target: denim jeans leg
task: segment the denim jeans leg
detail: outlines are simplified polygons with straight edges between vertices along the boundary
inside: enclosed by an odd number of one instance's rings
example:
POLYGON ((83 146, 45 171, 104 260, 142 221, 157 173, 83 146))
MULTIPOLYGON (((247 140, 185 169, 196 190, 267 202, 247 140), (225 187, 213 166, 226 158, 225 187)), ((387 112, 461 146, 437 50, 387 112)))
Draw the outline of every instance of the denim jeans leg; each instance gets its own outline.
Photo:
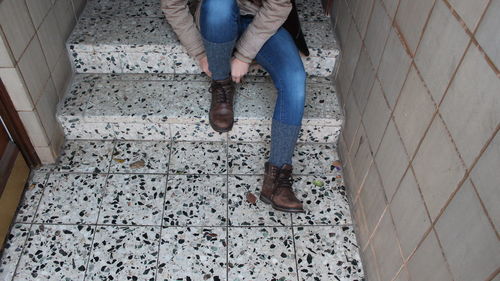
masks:
POLYGON ((237 37, 238 37, 238 31, 239 9, 236 0, 203 0, 200 13, 200 29, 203 39, 209 65, 209 69, 212 73, 213 80, 222 80, 230 77, 230 62, 237 37))

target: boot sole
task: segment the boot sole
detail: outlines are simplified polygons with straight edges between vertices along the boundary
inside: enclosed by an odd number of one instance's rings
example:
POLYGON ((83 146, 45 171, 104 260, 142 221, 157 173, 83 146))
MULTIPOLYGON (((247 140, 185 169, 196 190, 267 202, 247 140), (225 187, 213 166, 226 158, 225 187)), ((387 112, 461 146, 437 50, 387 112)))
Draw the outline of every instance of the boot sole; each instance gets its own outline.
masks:
POLYGON ((284 212, 291 213, 305 213, 305 210, 303 209, 288 208, 282 207, 277 205, 268 198, 266 197, 261 194, 259 197, 261 201, 272 206, 273 209, 284 212))

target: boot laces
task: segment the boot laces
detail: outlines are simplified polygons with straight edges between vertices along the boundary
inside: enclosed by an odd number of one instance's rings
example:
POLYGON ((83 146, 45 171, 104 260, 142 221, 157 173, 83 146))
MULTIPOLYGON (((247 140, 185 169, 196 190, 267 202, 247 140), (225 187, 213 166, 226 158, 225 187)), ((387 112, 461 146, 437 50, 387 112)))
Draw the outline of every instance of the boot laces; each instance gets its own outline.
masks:
POLYGON ((280 171, 278 176, 276 180, 277 182, 277 187, 281 188, 292 189, 293 179, 291 175, 291 172, 287 171, 286 172, 282 171, 280 171))
POLYGON ((230 103, 230 94, 232 85, 229 83, 213 83, 213 84, 210 88, 210 92, 214 93, 215 95, 215 99, 217 103, 230 103))

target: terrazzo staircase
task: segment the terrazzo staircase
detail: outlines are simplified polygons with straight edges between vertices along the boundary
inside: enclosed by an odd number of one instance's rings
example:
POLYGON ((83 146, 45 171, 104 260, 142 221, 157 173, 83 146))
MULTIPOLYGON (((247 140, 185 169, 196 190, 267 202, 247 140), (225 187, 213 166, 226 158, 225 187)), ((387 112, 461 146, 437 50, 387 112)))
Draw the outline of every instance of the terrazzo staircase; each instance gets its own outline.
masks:
MULTIPOLYGON (((179 140, 208 141, 212 140, 263 141, 270 140, 270 126, 276 91, 268 75, 257 65, 253 65, 243 84, 238 84, 235 102, 235 125, 230 133, 217 134, 208 126, 209 92, 209 79, 201 74, 195 61, 189 58, 162 14, 158 0, 89 0, 87 5, 67 44, 76 74, 69 91, 59 108, 57 116, 67 139, 103 140, 108 139, 139 140, 179 140)), ((330 19, 323 14, 320 1, 299 0, 297 4, 304 32, 311 54, 303 59, 308 77, 307 98, 302 130, 300 136, 300 142, 336 143, 343 119, 331 77, 336 65, 339 48, 333 34, 330 19)))

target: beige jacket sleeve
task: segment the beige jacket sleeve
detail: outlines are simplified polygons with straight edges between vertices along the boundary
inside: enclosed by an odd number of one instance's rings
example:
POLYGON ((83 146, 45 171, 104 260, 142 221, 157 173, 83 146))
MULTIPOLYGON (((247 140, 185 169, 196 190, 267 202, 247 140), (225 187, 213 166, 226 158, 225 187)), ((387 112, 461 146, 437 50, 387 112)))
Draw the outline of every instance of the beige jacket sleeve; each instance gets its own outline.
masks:
POLYGON ((291 0, 262 0, 262 7, 257 12, 253 20, 237 42, 235 56, 240 60, 250 63, 255 57, 259 51, 268 39, 273 36, 286 20, 292 8, 291 0))
POLYGON ((205 55, 202 39, 193 17, 187 4, 187 0, 161 0, 161 8, 167 20, 172 27, 182 45, 186 48, 189 55, 198 59, 205 55))

